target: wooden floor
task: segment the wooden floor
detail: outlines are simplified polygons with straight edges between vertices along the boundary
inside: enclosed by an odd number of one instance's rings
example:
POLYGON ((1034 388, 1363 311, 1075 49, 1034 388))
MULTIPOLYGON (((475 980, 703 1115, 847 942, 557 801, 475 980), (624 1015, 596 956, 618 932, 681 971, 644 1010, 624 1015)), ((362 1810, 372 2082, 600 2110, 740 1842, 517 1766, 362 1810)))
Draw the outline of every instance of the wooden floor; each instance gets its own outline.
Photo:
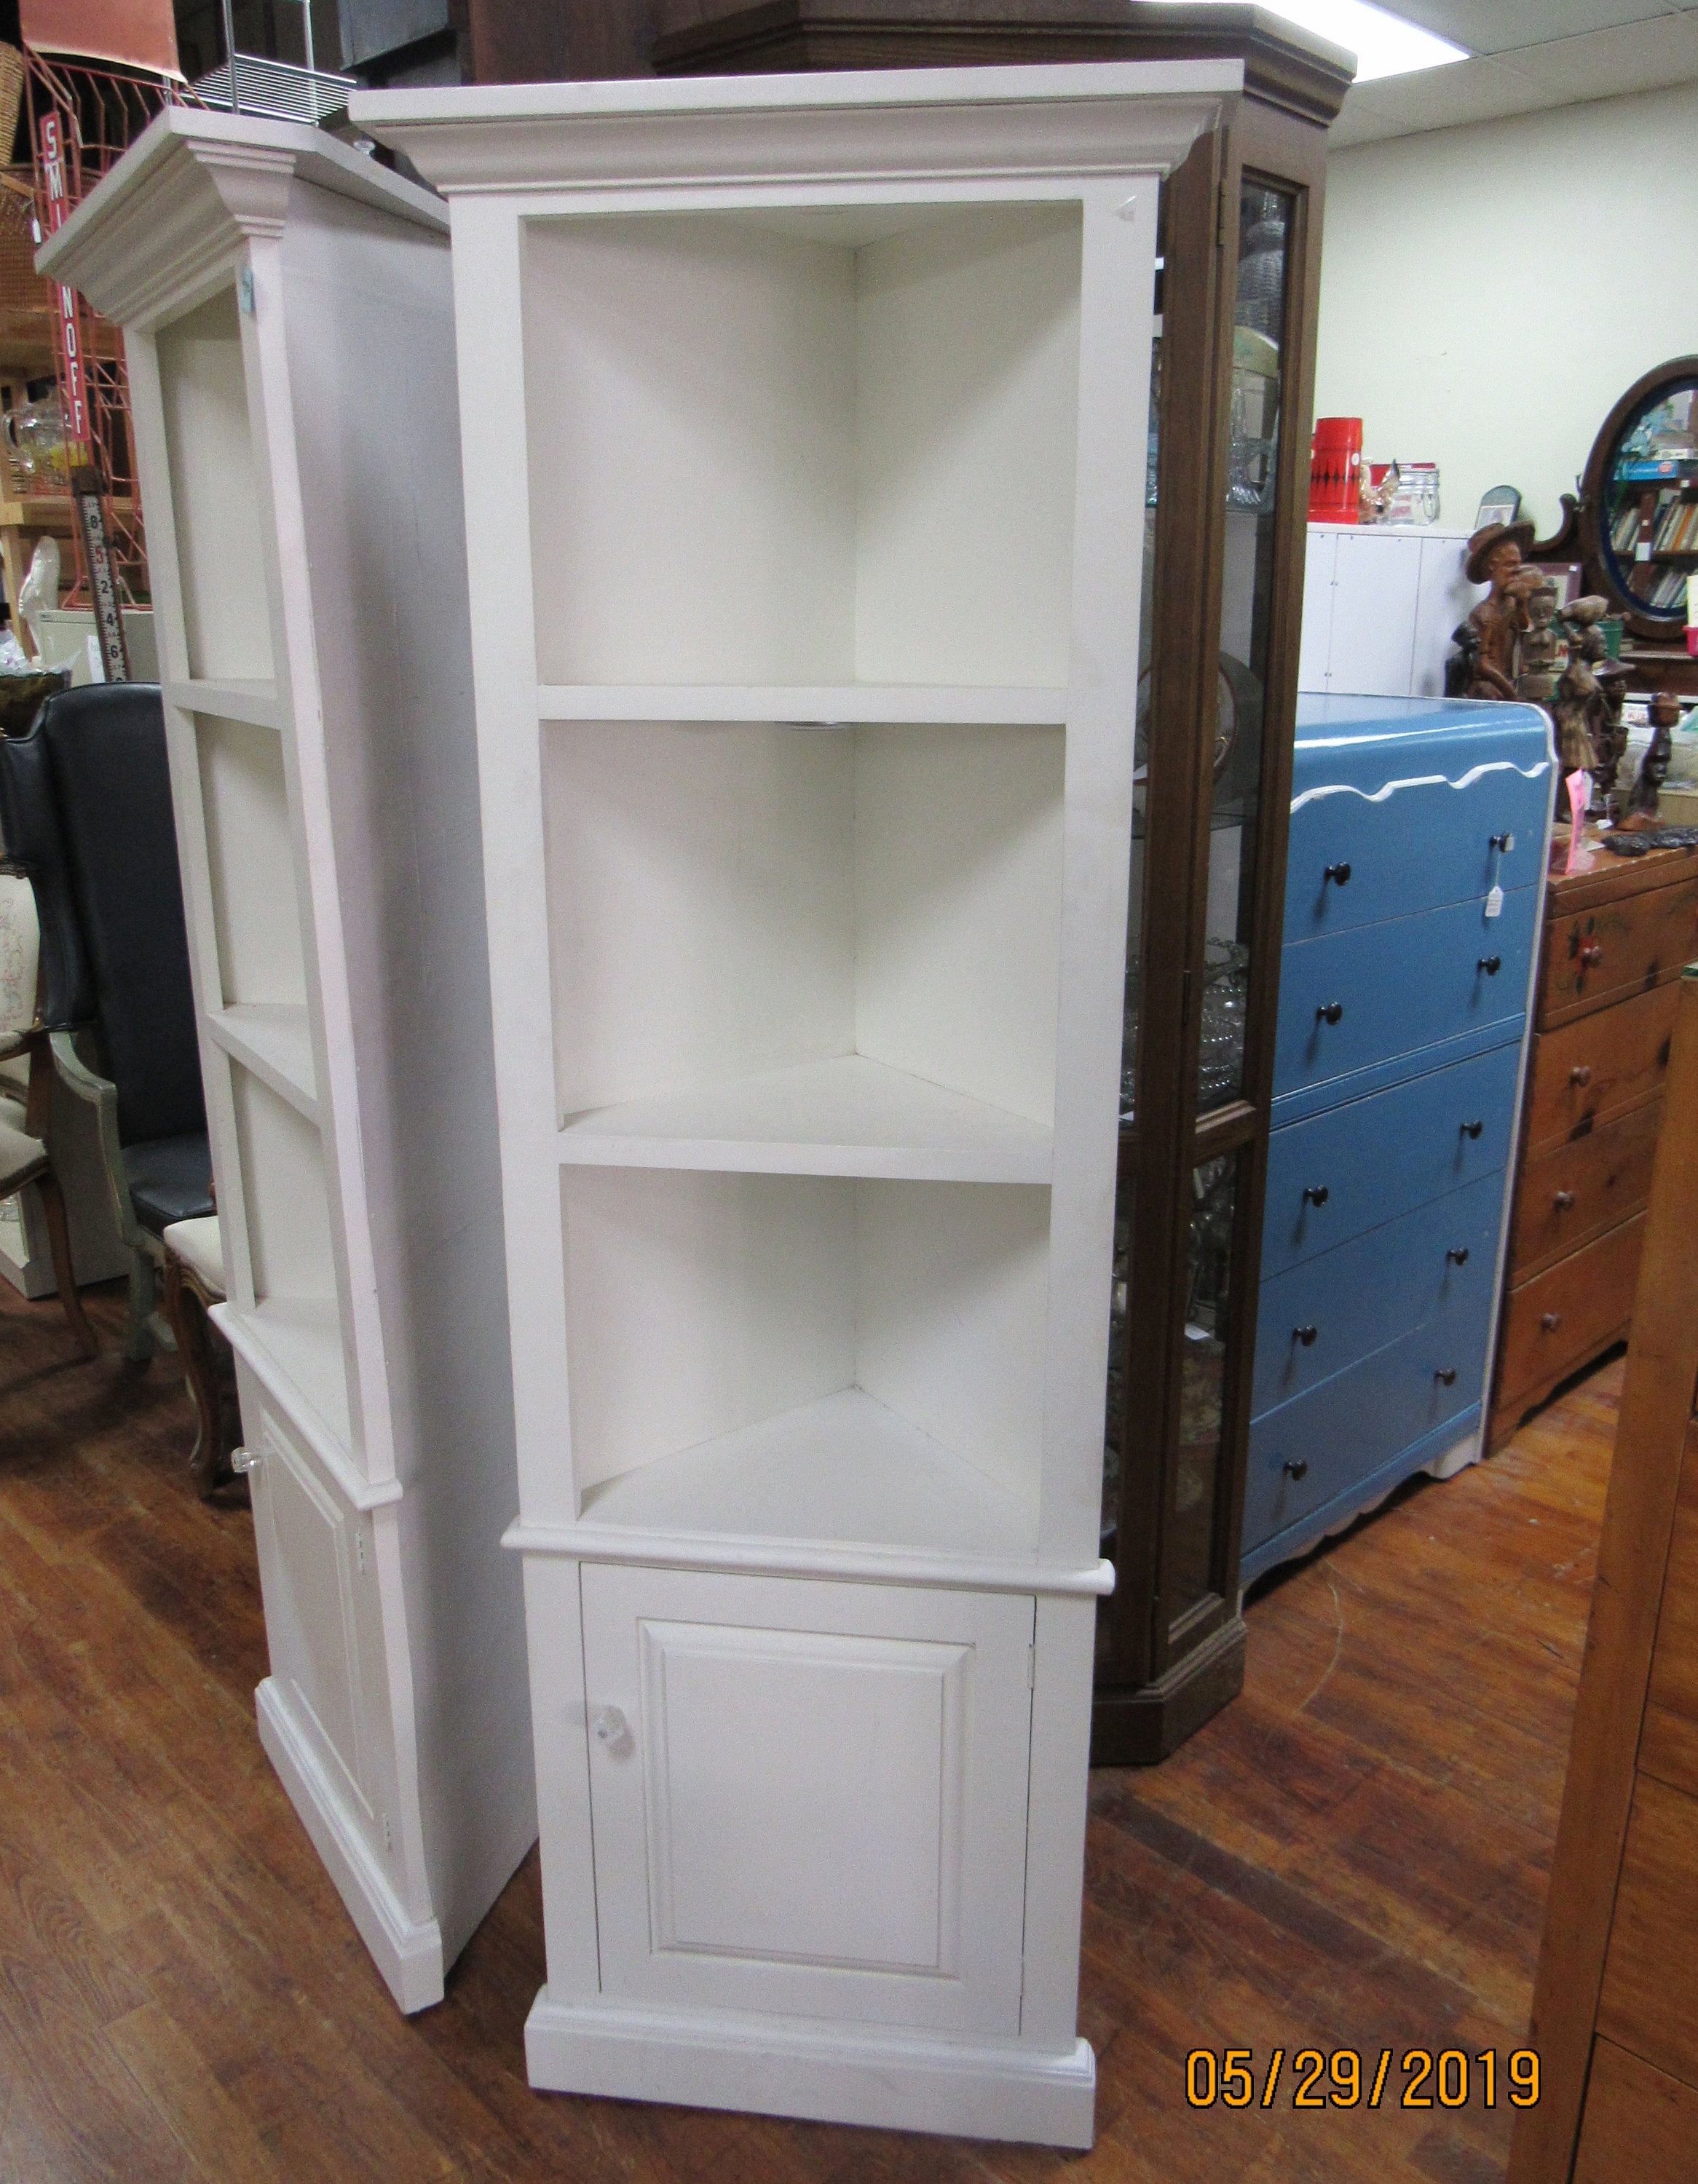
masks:
POLYGON ((1189 2111, 1182 2059, 1193 2047, 1363 2048, 1514 2048, 1524 2034, 1619 1387, 1619 1363, 1562 1399, 1494 1461, 1445 1485, 1422 1485, 1252 1602, 1247 1691, 1165 1768, 1093 1776, 1081 2025, 1100 2055, 1099 2143, 1089 2157, 532 2094, 523 2079, 521 2027, 543 1969, 535 1858, 517 1875, 451 1977, 446 2003, 411 2022, 397 2016, 259 1749, 250 1696, 266 1664, 248 1513, 196 1502, 186 1471, 190 1412, 168 1366, 135 1377, 114 1354, 122 1299, 97 1301, 109 1355, 78 1362, 53 1304, 26 1305, 0 1284, 0 2179, 9 2184, 155 2180, 571 2179, 573 2184, 757 2184, 1044 2178, 1477 2184, 1502 2176, 1508 2110, 1189 2111))

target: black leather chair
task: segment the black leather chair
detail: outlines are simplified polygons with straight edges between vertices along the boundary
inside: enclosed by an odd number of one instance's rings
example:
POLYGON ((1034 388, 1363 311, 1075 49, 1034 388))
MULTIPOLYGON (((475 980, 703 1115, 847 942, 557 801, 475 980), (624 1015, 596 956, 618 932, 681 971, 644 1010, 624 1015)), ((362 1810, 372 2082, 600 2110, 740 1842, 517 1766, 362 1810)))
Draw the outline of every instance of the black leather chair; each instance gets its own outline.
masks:
POLYGON ((36 1010, 61 1080, 96 1109, 120 1231, 132 1253, 128 1356, 139 1362, 151 1356, 165 1226, 213 1212, 210 1162, 161 702, 156 685, 112 684, 70 689, 48 699, 25 735, 0 739, 0 827, 12 863, 29 874, 42 928, 36 1010))

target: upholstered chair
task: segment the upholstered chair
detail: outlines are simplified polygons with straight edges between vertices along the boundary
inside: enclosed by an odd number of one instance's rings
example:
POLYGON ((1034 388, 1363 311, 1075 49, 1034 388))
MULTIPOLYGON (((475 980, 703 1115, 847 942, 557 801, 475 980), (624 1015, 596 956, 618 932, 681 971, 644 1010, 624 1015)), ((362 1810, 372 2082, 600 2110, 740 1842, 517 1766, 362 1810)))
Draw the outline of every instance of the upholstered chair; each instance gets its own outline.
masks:
POLYGON ((47 699, 27 733, 0 739, 0 836, 33 887, 40 926, 37 1012, 59 1081, 94 1111, 119 1231, 132 1255, 127 1356, 143 1362, 154 1347, 159 1276, 165 1261, 162 1232, 170 1223, 213 1213, 210 1166, 160 697, 155 685, 118 684, 75 688, 47 699))

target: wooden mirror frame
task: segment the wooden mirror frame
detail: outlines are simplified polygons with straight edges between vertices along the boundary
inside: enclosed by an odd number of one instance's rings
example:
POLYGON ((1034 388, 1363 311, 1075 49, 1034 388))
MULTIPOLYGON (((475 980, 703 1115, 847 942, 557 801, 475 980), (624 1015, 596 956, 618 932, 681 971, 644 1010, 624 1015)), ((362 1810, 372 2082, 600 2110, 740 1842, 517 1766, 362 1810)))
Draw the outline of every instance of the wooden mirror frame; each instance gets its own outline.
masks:
POLYGON ((1593 444, 1582 479, 1580 495, 1562 494, 1563 521, 1551 538, 1534 542, 1524 558, 1533 562, 1581 560, 1587 591, 1605 596, 1634 636, 1651 643, 1678 641, 1685 627, 1684 615, 1649 615, 1643 602, 1616 580, 1604 543, 1604 498, 1617 446, 1629 421, 1662 393, 1687 383, 1698 386, 1698 354, 1670 359, 1644 375, 1629 387, 1611 409, 1593 444))

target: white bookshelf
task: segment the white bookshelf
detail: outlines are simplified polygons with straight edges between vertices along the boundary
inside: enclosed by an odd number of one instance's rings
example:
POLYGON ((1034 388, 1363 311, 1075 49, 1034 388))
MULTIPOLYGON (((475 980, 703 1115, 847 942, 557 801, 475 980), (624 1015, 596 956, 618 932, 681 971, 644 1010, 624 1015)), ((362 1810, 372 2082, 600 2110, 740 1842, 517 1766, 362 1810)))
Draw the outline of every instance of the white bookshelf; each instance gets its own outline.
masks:
POLYGON ((352 111, 444 191, 451 212, 519 1473, 549 1960, 526 2040, 539 2086, 1088 2145, 1095 2063, 1075 2025, 1079 1926, 1098 1530, 1158 181, 1241 84, 1237 64, 851 75, 356 95, 352 111))
POLYGON ((448 254, 441 205, 332 140, 302 127, 174 109, 160 118, 51 244, 54 270, 125 326, 153 577, 172 780, 228 1294, 215 1315, 235 1348, 271 1665, 256 1699, 263 1743, 396 2001, 412 2010, 441 1997, 444 1970, 535 1836, 520 1588, 498 1541, 513 1508, 511 1413, 471 706, 448 254))

